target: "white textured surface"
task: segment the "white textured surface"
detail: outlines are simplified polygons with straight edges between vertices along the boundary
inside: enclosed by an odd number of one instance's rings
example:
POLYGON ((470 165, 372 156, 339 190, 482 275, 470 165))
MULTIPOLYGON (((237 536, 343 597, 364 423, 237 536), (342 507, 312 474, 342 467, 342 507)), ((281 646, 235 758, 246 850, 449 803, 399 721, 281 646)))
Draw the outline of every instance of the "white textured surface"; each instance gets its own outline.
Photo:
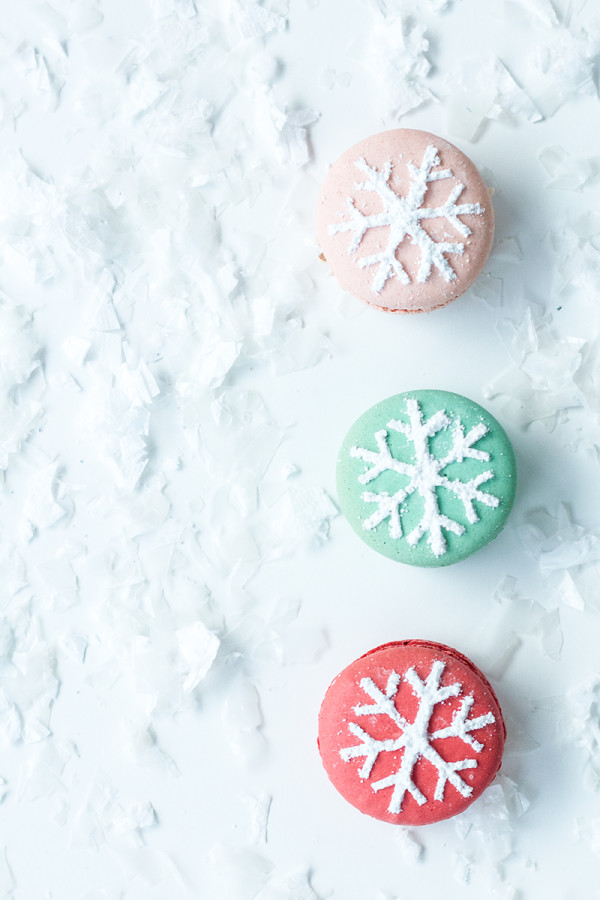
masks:
POLYGON ((294 900, 434 897, 443 883, 445 897, 594 898, 598 894, 600 731, 598 707, 600 375, 598 365, 600 289, 598 14, 596 4, 555 0, 345 3, 287 0, 25 0, 6 5, 0 25, 0 461, 4 477, 1 519, 0 784, 3 817, 0 886, 2 900, 294 900), (361 653, 385 641, 413 637, 442 641, 469 655, 494 681, 510 732, 502 774, 479 802, 458 819, 408 833, 361 816, 336 795, 321 770, 315 746, 316 713, 330 678, 361 653), (357 140, 400 123, 442 135, 462 146, 494 188, 498 240, 483 276, 463 298, 429 316, 389 317, 343 295, 317 256, 313 207, 327 165, 357 140), (401 391, 429 387, 456 391, 490 407, 514 439, 521 485, 511 522, 494 544, 450 570, 410 570, 369 551, 336 514, 333 486, 336 452, 349 424, 376 401, 401 391))

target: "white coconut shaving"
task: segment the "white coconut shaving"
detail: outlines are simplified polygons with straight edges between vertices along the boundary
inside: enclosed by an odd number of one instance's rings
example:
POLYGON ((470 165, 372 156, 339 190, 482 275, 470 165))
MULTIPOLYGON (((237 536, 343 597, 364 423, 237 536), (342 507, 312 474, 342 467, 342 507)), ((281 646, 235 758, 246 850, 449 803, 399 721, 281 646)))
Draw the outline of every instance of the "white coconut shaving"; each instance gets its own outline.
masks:
POLYGON ((31 317, 24 309, 4 295, 0 295, 0 420, 2 424, 0 435, 0 468, 5 470, 12 455, 18 452, 36 424, 41 420, 43 412, 41 401, 44 388, 39 357, 41 348, 33 330, 31 317))
POLYGON ((538 641, 544 654, 553 659, 559 659, 562 648, 563 638, 558 611, 554 604, 550 603, 545 606, 523 593, 523 588, 514 577, 508 576, 498 585, 493 596, 493 603, 485 615, 478 636, 479 658, 486 661, 486 672, 493 678, 503 678, 507 671, 522 651, 530 652, 530 638, 535 637, 538 641))
POLYGON ((558 26, 559 20, 555 8, 550 0, 517 0, 517 2, 541 20, 545 24, 551 26, 558 26))
POLYGON ((405 114, 434 99, 434 95, 426 83, 431 66, 426 56, 429 46, 424 25, 408 16, 401 15, 375 19, 366 44, 364 67, 378 83, 377 99, 380 109, 380 115, 389 121, 396 122, 405 114))
POLYGON ((579 749, 583 763, 585 776, 592 789, 597 790, 600 786, 600 718, 598 714, 600 695, 600 680, 596 677, 592 677, 585 682, 571 689, 567 695, 561 723, 561 733, 565 742, 571 742, 579 749))
POLYGON ((452 134, 474 142, 480 138, 490 121, 501 121, 516 125, 520 123, 534 124, 542 120, 543 116, 532 99, 523 87, 519 85, 502 60, 496 59, 483 62, 475 80, 473 76, 472 67, 462 63, 447 81, 445 88, 445 99, 446 121, 452 134))
POLYGON ((506 417, 516 424, 525 427, 535 421, 540 421, 550 430, 555 428, 561 412, 574 408, 582 408, 583 400, 576 378, 583 361, 583 353, 586 343, 584 339, 572 337, 568 338, 558 336, 551 325, 550 319, 540 307, 530 306, 521 320, 500 320, 499 329, 503 340, 516 365, 493 380, 483 391, 488 399, 497 398, 506 417))
POLYGON ((273 869, 272 863, 263 855, 254 850, 236 847, 222 843, 213 846, 206 858, 206 863, 204 867, 203 890, 207 896, 217 896, 221 894, 233 900, 245 900, 249 897, 254 897, 266 886, 273 869))
POLYGON ((232 4, 232 16, 237 24, 243 37, 247 39, 266 35, 272 32, 281 31, 285 29, 287 21, 287 17, 266 5, 260 3, 256 0, 239 0, 232 4))
POLYGON ((484 273, 478 279, 471 289, 471 293, 485 302, 485 303, 494 308, 502 306, 504 301, 504 284, 503 279, 494 275, 484 273))
POLYGON ((267 885, 261 889, 256 896, 256 900, 288 900, 292 897, 296 900, 320 900, 321 895, 317 894, 310 883, 310 875, 304 871, 298 871, 287 874, 277 874, 271 877, 267 885))
POLYGON ((580 611, 590 606, 597 609, 597 600, 594 585, 600 571, 600 535, 574 522, 567 506, 561 504, 554 514, 542 509, 530 514, 527 521, 519 527, 519 537, 525 549, 536 559, 545 584, 556 602, 580 611))
POLYGON ((595 74, 596 59, 600 45, 598 27, 581 27, 576 20, 571 23, 565 23, 553 29, 536 49, 536 64, 539 71, 539 87, 536 95, 542 108, 550 115, 554 114, 568 99, 586 97, 597 97, 595 74))
POLYGON ((463 843, 457 859, 457 873, 460 881, 469 883, 471 869, 480 868, 484 859, 489 864, 488 873, 496 872, 495 887, 502 883, 504 875, 503 865, 513 851, 515 843, 515 825, 518 820, 529 808, 530 803, 515 783, 507 776, 499 775, 494 782, 476 802, 454 819, 454 827, 463 843))
POLYGON ((573 297, 582 298, 594 304, 600 289, 600 248, 598 238, 598 229, 600 217, 594 209, 567 220, 557 223, 550 233, 550 242, 557 259, 554 271, 554 287, 558 294, 566 299, 573 297))
POLYGON ((560 145, 546 148, 539 153, 539 161, 549 176, 548 187, 561 190, 580 191, 600 170, 600 157, 574 157, 560 145))
POLYGON ((414 830, 407 828, 403 828, 398 830, 396 837, 396 843, 403 859, 408 863, 422 862, 425 857, 425 848, 422 842, 418 838, 414 830))

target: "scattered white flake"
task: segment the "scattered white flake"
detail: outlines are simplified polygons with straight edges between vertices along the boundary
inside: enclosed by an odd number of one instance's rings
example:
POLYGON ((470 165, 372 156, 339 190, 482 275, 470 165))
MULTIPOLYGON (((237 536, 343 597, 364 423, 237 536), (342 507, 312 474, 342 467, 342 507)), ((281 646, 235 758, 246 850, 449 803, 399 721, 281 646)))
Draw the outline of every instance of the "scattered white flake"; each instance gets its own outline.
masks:
POLYGON ((321 114, 311 109, 303 109, 295 110, 281 109, 274 105, 271 110, 272 121, 278 135, 277 140, 283 162, 289 162, 293 167, 298 168, 303 166, 311 159, 311 152, 308 140, 308 127, 316 122, 321 114))
POLYGON ((572 30, 563 25, 549 32, 544 42, 536 48, 536 62, 540 75, 537 94, 540 103, 550 116, 568 100, 578 97, 596 97, 595 68, 599 47, 597 35, 583 28, 572 30))
POLYGON ((560 613, 557 608, 546 613, 541 622, 540 633, 541 642, 544 653, 551 659, 558 661, 561 657, 564 641, 563 633, 561 626, 560 613))
POLYGON ((565 297, 583 297, 595 306, 598 293, 600 289, 600 249, 598 245, 596 228, 599 217, 597 213, 591 212, 568 224, 560 230, 558 228, 552 233, 551 240, 557 259, 554 271, 554 284, 557 291, 565 297))
POLYGON ((493 248, 493 259, 506 262, 520 262, 523 258, 523 253, 518 238, 514 237, 507 237, 500 240, 493 248))
POLYGON ((503 305, 504 287, 503 279, 490 274, 481 274, 471 289, 472 294, 481 299, 492 308, 497 308, 503 305))
POLYGON ((543 117, 532 100, 523 89, 517 83, 502 61, 497 59, 494 64, 493 77, 495 84, 495 93, 494 102, 485 116, 490 119, 498 119, 505 116, 517 122, 524 122, 530 124, 541 121, 543 117))
MULTIPOLYGON (((64 34, 61 36, 65 38, 84 33, 92 30, 102 23, 103 19, 103 14, 99 7, 99 0, 79 0, 78 4, 59 4, 61 18, 64 17, 64 34)), ((47 10, 53 10, 54 6, 48 5, 47 10)), ((53 23, 56 28, 56 20, 53 18, 53 23)))
POLYGON ((230 686, 223 708, 223 718, 226 725, 233 730, 252 731, 261 727, 263 720, 259 695, 254 685, 245 678, 230 686))
POLYGON ((562 570, 577 567, 600 560, 600 537, 587 531, 582 527, 573 522, 566 506, 561 504, 555 517, 538 513, 535 521, 519 529, 522 543, 538 561, 542 573, 547 574, 562 570))
POLYGON ((63 342, 62 348, 65 354, 74 364, 78 366, 82 365, 91 346, 91 341, 76 336, 72 336, 63 342))
POLYGON ((376 95, 380 114, 393 122, 398 121, 404 114, 434 99, 434 95, 426 84, 426 79, 432 67, 426 57, 430 42, 425 36, 425 26, 407 17, 384 19, 377 16, 368 37, 364 66, 377 85, 376 95))
POLYGON ((40 363, 39 356, 41 348, 34 335, 31 316, 0 292, 0 421, 2 425, 0 441, 0 469, 6 469, 11 456, 19 451, 23 443, 41 417, 42 409, 40 402, 41 385, 35 383, 35 377, 39 372, 40 363))
POLYGON ((32 715, 26 723, 23 729, 22 738, 24 744, 35 744, 46 740, 52 733, 49 727, 41 721, 37 720, 32 715))
POLYGON ((159 747, 158 739, 153 727, 146 722, 142 723, 138 722, 132 723, 128 722, 125 727, 124 740, 136 764, 159 769, 166 772, 170 777, 176 777, 181 774, 175 762, 159 747))
POLYGON ((159 885, 170 891, 169 896, 180 896, 185 887, 185 880, 173 858, 166 852, 143 846, 133 848, 122 846, 111 846, 111 853, 123 866, 129 874, 131 879, 140 880, 142 884, 140 892, 136 896, 143 900, 149 896, 147 886, 159 885))
POLYGON ((237 0, 232 6, 232 13, 244 39, 261 37, 272 32, 280 32, 286 29, 287 16, 281 14, 256 0, 237 0))
POLYGON ((184 673, 183 690, 188 693, 194 690, 206 676, 216 657, 220 644, 220 639, 201 622, 197 621, 177 631, 176 635, 181 656, 188 671, 184 673))
POLYGON ((576 825, 576 838, 578 842, 581 842, 588 846, 596 855, 600 856, 600 818, 590 819, 578 818, 576 825))
POLYGON ((564 505, 560 505, 554 516, 544 509, 532 513, 518 531, 521 544, 538 562, 545 586, 556 602, 581 611, 587 607, 598 608, 596 584, 600 571, 600 535, 587 530, 573 521, 570 512, 564 505))
POLYGON ((185 18, 193 18, 197 13, 195 0, 152 0, 152 7, 154 15, 157 19, 169 16, 173 14, 180 14, 185 18))
POLYGON ((85 661, 85 657, 88 645, 87 638, 79 635, 65 635, 59 640, 58 644, 59 648, 67 658, 76 663, 81 664, 85 661))
POLYGON ((480 797, 463 812, 452 821, 457 835, 463 841, 464 851, 461 855, 465 861, 464 866, 460 866, 460 870, 464 872, 469 865, 480 865, 484 860, 502 879, 503 875, 502 863, 513 853, 515 842, 515 823, 529 808, 530 803, 516 783, 504 775, 499 775, 480 797))
POLYGON ((286 480, 289 478, 299 474, 301 470, 297 464, 289 462, 283 465, 280 472, 281 478, 286 480))
POLYGON ((562 411, 583 406, 583 398, 576 381, 576 375, 582 363, 585 340, 577 338, 561 338, 556 335, 542 310, 530 306, 521 321, 504 319, 498 324, 501 335, 516 365, 496 378, 484 388, 484 395, 489 399, 499 398, 503 416, 523 428, 535 421, 541 421, 549 431, 554 429, 562 411))
POLYGON ((300 871, 284 875, 274 873, 267 884, 256 896, 255 900, 321 900, 310 883, 310 875, 304 871, 300 871))
POLYGON ((111 900, 108 892, 103 889, 90 889, 92 890, 86 891, 77 898, 77 900, 111 900))
MULTIPOLYGON (((501 583, 495 591, 493 597, 494 602, 483 619, 477 642, 480 660, 485 660, 486 672, 493 678, 502 678, 521 648, 529 638, 534 637, 539 640, 544 653, 554 659, 559 657, 562 646, 562 634, 558 611, 551 603, 549 609, 535 600, 523 595, 515 578, 508 576, 501 583)), ((530 742, 521 740, 521 744, 530 742)))
POLYGON ((56 740, 32 747, 20 771, 17 793, 20 801, 33 801, 43 798, 67 798, 68 790, 65 781, 65 770, 77 757, 77 750, 72 743, 56 740))
POLYGON ((241 349, 241 344, 233 341, 223 341, 205 354, 199 360, 194 374, 198 384, 213 391, 222 385, 225 378, 239 356, 241 349))
POLYGON ((471 883, 472 871, 472 863, 466 856, 459 854, 453 854, 453 867, 454 877, 457 882, 464 885, 468 885, 471 883))
POLYGON ((54 525, 67 514, 67 509, 58 502, 57 495, 60 488, 59 463, 55 461, 44 465, 30 477, 28 490, 23 507, 23 514, 34 527, 40 529, 45 529, 54 525))
POLYGON ((330 66, 326 66, 322 71, 318 83, 319 87, 325 90, 332 90, 338 88, 345 88, 349 86, 352 80, 352 74, 348 71, 338 71, 330 66))
POLYGON ((267 858, 255 851, 219 843, 214 845, 203 862, 203 893, 208 897, 226 897, 230 900, 246 900, 250 897, 255 897, 268 881, 274 866, 267 858))
POLYGON ((319 546, 329 539, 331 521, 339 514, 337 508, 324 490, 313 486, 299 485, 293 482, 287 486, 286 493, 273 505, 270 526, 271 534, 269 552, 270 558, 277 558, 296 551, 300 547, 319 546))
POLYGON ((3 847, 0 851, 0 891, 5 900, 12 900, 13 896, 13 889, 17 886, 13 874, 9 861, 6 847, 3 847))
POLYGON ((67 73, 67 58, 65 47, 58 41, 47 38, 44 42, 44 48, 31 46, 21 46, 14 61, 15 66, 24 77, 36 95, 45 98, 45 108, 52 112, 58 105, 61 91, 64 86, 67 73))
POLYGON ((118 790, 102 772, 97 772, 96 777, 81 806, 71 818, 71 847, 76 848, 98 848, 107 841, 122 847, 143 847, 142 831, 156 824, 156 814, 151 804, 146 801, 132 801, 122 798, 118 790))
POLYGON ((417 838, 412 830, 408 828, 399 828, 395 837, 395 842, 399 849, 401 857, 405 863, 414 863, 423 861, 425 854, 425 849, 423 845, 417 838))
POLYGON ((558 25, 559 21, 555 10, 552 4, 551 0, 516 0, 533 13, 547 25, 552 26, 558 25))
POLYGON ((260 844, 265 845, 268 841, 268 823, 272 800, 272 796, 264 792, 257 796, 249 796, 244 798, 249 810, 251 818, 250 830, 252 843, 258 845, 260 844))
POLYGON ((547 147, 539 153, 539 157, 541 164, 550 177, 547 187, 557 189, 576 191, 581 190, 586 183, 600 171, 600 157, 584 158, 571 156, 565 149, 559 146, 547 147))
POLYGON ((529 95, 515 80, 503 62, 498 58, 483 65, 474 84, 471 69, 464 65, 448 79, 447 90, 446 111, 448 126, 452 133, 462 138, 475 142, 480 137, 489 121, 496 120, 504 120, 513 124, 524 123, 532 124, 542 120, 543 116, 529 95))
POLYGON ((564 702, 560 733, 567 743, 572 743, 582 751, 585 776, 594 790, 598 790, 600 786, 600 678, 593 677, 586 682, 569 691, 564 702))
POLYGON ((45 592, 55 609, 64 610, 75 604, 79 599, 77 578, 70 561, 68 554, 63 550, 57 553, 53 558, 43 561, 34 568, 45 588, 45 592))

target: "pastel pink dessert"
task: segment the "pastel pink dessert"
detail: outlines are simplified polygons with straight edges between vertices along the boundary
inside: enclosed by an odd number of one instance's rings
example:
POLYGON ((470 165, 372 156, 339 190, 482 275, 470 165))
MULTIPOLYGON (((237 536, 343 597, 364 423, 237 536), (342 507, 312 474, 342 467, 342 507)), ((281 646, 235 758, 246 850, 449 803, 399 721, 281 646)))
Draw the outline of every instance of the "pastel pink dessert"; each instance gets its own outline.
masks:
POLYGON ((506 733, 502 714, 494 691, 482 672, 467 657, 444 645, 424 640, 408 640, 383 644, 353 662, 334 679, 325 696, 319 715, 319 749, 326 773, 341 795, 361 812, 390 823, 415 826, 436 822, 460 813, 480 796, 500 769, 506 733))
POLYGON ((494 230, 494 215, 490 192, 475 166, 461 151, 444 139, 423 131, 408 129, 396 129, 369 137, 346 151, 331 167, 320 194, 317 217, 318 238, 324 255, 343 288, 370 305, 391 312, 423 312, 445 306, 467 290, 480 273, 490 253, 494 230))

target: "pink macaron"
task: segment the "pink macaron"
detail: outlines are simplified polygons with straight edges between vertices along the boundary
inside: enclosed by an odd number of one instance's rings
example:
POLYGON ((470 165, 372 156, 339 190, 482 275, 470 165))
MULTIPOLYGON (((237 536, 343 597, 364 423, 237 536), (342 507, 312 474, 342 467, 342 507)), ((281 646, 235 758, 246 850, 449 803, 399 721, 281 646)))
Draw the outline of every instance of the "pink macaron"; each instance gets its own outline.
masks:
POLYGON ((319 751, 329 779, 345 799, 363 813, 390 823, 414 826, 432 823, 456 815, 473 803, 489 785, 501 766, 506 730, 498 701, 487 678, 469 659, 450 647, 429 641, 407 640, 381 645, 350 664, 333 681, 325 695, 319 715, 319 751))
POLYGON ((319 198, 317 218, 318 237, 324 255, 343 288, 373 307, 392 312, 425 312, 447 305, 466 291, 481 271, 490 253, 494 230, 494 215, 490 192, 475 166, 460 150, 444 139, 423 131, 408 129, 396 129, 369 137, 346 151, 332 166, 326 178, 319 198))

